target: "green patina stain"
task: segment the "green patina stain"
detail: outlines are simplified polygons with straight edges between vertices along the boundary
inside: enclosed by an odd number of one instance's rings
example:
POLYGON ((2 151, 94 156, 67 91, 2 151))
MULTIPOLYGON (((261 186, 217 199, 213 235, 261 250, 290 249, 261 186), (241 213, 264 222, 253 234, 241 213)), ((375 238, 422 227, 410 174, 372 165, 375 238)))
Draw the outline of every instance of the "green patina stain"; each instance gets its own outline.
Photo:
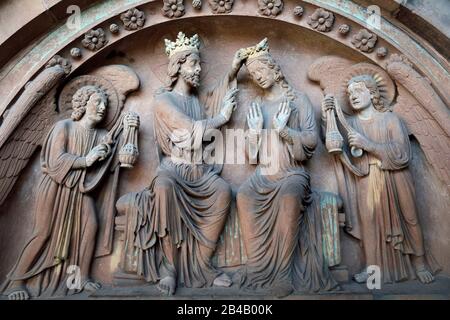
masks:
POLYGON ((322 247, 325 260, 328 266, 334 266, 339 264, 341 259, 340 250, 339 228, 338 211, 338 201, 335 195, 330 195, 325 193, 320 195, 320 214, 322 222, 322 247))

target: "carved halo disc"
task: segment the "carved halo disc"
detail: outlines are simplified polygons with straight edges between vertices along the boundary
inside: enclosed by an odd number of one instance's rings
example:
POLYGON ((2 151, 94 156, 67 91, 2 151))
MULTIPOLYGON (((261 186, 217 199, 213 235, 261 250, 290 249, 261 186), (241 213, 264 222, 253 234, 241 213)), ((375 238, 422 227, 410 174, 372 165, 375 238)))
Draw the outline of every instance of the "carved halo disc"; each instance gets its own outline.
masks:
POLYGON ((121 109, 121 104, 118 93, 110 81, 102 77, 90 75, 84 75, 75 78, 65 85, 60 94, 59 99, 59 103, 58 105, 61 113, 68 113, 72 111, 72 97, 78 89, 84 86, 90 85, 99 87, 106 93, 108 98, 107 113, 102 125, 104 127, 109 129, 112 127, 119 116, 121 109))
POLYGON ((340 78, 340 82, 342 83, 340 91, 337 98, 344 111, 347 113, 351 113, 348 107, 348 103, 347 92, 348 83, 353 77, 363 75, 370 75, 374 78, 377 83, 381 98, 386 106, 389 107, 394 100, 396 93, 396 88, 394 83, 387 73, 384 70, 377 66, 369 63, 359 63, 349 68, 340 78))

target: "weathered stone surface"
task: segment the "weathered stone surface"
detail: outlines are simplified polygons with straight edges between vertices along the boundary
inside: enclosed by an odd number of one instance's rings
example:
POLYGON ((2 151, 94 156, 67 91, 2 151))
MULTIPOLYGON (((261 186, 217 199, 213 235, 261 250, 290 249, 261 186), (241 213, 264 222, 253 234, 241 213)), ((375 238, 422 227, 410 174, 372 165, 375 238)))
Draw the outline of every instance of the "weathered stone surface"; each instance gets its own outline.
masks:
MULTIPOLYGON (((203 1, 203 5, 189 1, 98 1, 88 8, 85 1, 73 1, 85 14, 79 29, 71 30, 65 24, 67 1, 45 1, 45 5, 21 1, 31 9, 25 13, 10 0, 0 4, 0 26, 4 26, 0 41, 0 242, 0 281, 15 298, 26 298, 23 288, 14 291, 14 286, 29 285, 44 273, 38 267, 27 269, 39 252, 20 254, 33 233, 46 237, 60 249, 54 266, 80 265, 86 289, 98 289, 97 282, 105 288, 90 295, 86 293, 67 298, 160 298, 158 288, 179 298, 220 297, 281 297, 296 289, 287 299, 405 299, 448 298, 448 277, 450 273, 450 156, 449 67, 447 51, 440 45, 421 39, 426 23, 418 23, 419 30, 401 22, 406 11, 416 8, 442 39, 448 39, 441 20, 421 11, 422 1, 411 1, 406 7, 395 1, 372 1, 381 7, 382 29, 372 29, 365 23, 365 1, 303 1, 301 19, 297 1, 203 1), (200 170, 207 170, 204 163, 168 169, 160 154, 170 159, 173 145, 185 151, 189 137, 203 137, 206 128, 220 128, 226 142, 228 132, 244 138, 244 130, 253 129, 248 138, 254 149, 260 142, 260 129, 273 129, 285 160, 277 178, 260 171, 261 152, 273 150, 273 144, 261 143, 259 153, 249 153, 244 139, 237 145, 235 162, 226 161, 197 181, 200 170), (77 90, 94 82, 107 98, 107 121, 102 124, 111 132, 102 142, 98 133, 95 152, 74 142, 77 122, 68 118, 81 102, 71 100, 77 90), (90 166, 93 159, 108 168, 102 180, 91 182, 99 189, 68 189, 64 173, 59 180, 47 163, 68 169, 68 176, 89 170, 82 159, 88 155, 90 166), (70 133, 61 144, 74 143, 69 153, 78 158, 71 166, 56 156, 58 133, 51 127, 61 121, 68 123, 70 133), (97 220, 78 241, 57 238, 65 230, 76 234, 80 229, 72 218, 90 213, 97 220), (371 291, 351 279, 366 280, 366 266, 380 263, 382 291, 371 291), (291 265, 309 263, 307 273, 299 273, 306 287, 299 291, 288 270, 291 265), (349 101, 357 92, 370 112, 359 117, 349 101), (65 250, 69 243, 96 251, 92 256, 73 260, 78 249, 65 250), (389 264, 375 255, 374 238, 396 263, 389 264), (67 191, 68 199, 47 190, 40 180, 67 191), (398 222, 391 225, 365 217, 369 211, 398 222), (50 206, 55 217, 69 217, 61 223, 49 228, 50 206), (99 201, 95 209, 83 207, 87 197, 99 201), (255 220, 269 232, 256 235, 255 220), (153 261, 169 261, 167 269, 153 266, 153 261), (316 256, 301 251, 307 246, 314 246, 316 256), (396 281, 411 278, 403 283, 383 284, 383 279, 396 281), (158 221, 168 218, 167 231, 158 221), (173 132, 179 126, 190 134, 173 132), (140 114, 139 136, 135 114, 140 114), (310 278, 324 282, 314 286, 310 278), (133 203, 130 194, 141 197, 133 203), (259 281, 269 285, 257 289, 259 281), (258 257, 261 250, 271 255, 258 257), (196 255, 186 255, 194 247, 196 255), (309 126, 311 142, 306 137, 309 126), (369 160, 368 172, 363 162, 369 160), (392 240, 400 241, 391 248, 392 240)), ((54 280, 49 289, 64 288, 65 279, 54 280)), ((445 12, 449 5, 435 3, 445 12)))

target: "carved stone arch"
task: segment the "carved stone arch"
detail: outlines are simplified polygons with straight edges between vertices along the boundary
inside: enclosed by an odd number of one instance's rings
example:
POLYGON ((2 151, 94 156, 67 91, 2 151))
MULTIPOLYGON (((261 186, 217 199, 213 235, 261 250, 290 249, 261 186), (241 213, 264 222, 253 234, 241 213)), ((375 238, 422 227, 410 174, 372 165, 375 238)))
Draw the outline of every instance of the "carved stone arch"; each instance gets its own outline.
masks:
MULTIPOLYGON (((24 54, 9 61, 3 68, 3 76, 0 81, 0 88, 9 94, 4 97, 0 97, 0 113, 3 113, 25 83, 32 79, 51 57, 56 54, 69 58, 71 48, 82 48, 81 42, 82 36, 91 30, 102 27, 108 40, 102 50, 106 49, 117 41, 133 33, 165 22, 175 20, 165 17, 161 12, 162 6, 161 1, 151 1, 135 0, 129 1, 99 2, 83 10, 82 27, 72 32, 64 23, 56 28, 51 34, 40 39, 38 43, 32 43, 28 48, 24 48, 24 54), (144 27, 130 32, 122 28, 120 14, 134 7, 139 7, 148 16, 144 27), (115 35, 109 31, 110 24, 117 24, 121 30, 115 35)), ((325 35, 356 50, 351 42, 352 37, 361 30, 367 29, 365 7, 348 0, 339 3, 317 0, 310 0, 303 3, 303 14, 300 18, 295 13, 295 1, 285 1, 282 12, 275 17, 267 17, 258 13, 258 7, 257 2, 249 1, 242 2, 236 1, 231 12, 227 16, 259 17, 263 19, 276 19, 297 25, 325 35), (308 25, 308 18, 317 8, 324 8, 336 16, 331 32, 322 32, 308 25), (350 25, 349 33, 341 37, 338 29, 343 24, 350 25)), ((371 33, 377 34, 378 42, 376 48, 387 48, 387 54, 400 53, 405 55, 423 75, 428 78, 447 104, 450 100, 445 81, 449 79, 448 68, 448 62, 438 59, 432 51, 423 50, 429 46, 423 41, 419 42, 402 29, 401 24, 388 17, 381 16, 381 29, 374 29, 371 33)), ((205 5, 200 12, 185 3, 185 14, 178 19, 182 20, 196 17, 217 16, 205 5)), ((88 58, 74 59, 72 72, 94 55, 100 51, 96 50, 92 53, 87 52, 82 55, 88 58)), ((384 63, 374 50, 369 53, 361 52, 384 69, 384 63)))

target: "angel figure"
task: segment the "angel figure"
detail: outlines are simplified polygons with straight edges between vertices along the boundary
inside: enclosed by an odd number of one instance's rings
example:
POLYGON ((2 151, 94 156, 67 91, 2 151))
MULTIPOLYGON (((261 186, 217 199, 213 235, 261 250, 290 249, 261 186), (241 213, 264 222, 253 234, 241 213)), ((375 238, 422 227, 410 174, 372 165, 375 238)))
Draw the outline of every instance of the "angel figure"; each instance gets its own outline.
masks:
POLYGON ((346 89, 341 95, 347 97, 353 112, 353 116, 344 116, 340 102, 332 95, 327 95, 322 104, 322 115, 323 127, 326 132, 326 145, 329 151, 336 154, 336 159, 342 164, 338 173, 339 191, 347 201, 345 209, 351 229, 350 233, 360 240, 364 255, 364 267, 362 271, 354 275, 354 280, 360 283, 366 282, 369 276, 368 266, 379 266, 384 283, 398 282, 416 276, 423 283, 430 283, 434 280, 435 263, 430 255, 426 255, 422 232, 415 203, 415 190, 412 176, 408 168, 411 158, 411 150, 408 132, 402 120, 390 108, 395 92, 395 86, 389 76, 378 67, 365 63, 360 63, 347 68, 342 80, 346 89), (331 124, 335 123, 335 111, 338 119, 347 132, 347 142, 335 138, 340 136, 339 127, 331 124))
MULTIPOLYGON (((101 286, 90 277, 90 269, 93 258, 107 246, 112 237, 111 229, 103 233, 105 226, 112 226, 114 197, 118 176, 117 166, 120 143, 128 143, 122 139, 123 134, 132 127, 136 129, 139 125, 139 117, 132 112, 114 119, 119 114, 124 102, 117 98, 119 94, 111 82, 102 77, 89 75, 76 78, 66 85, 60 96, 60 111, 68 108, 68 98, 72 109, 71 118, 57 121, 51 128, 44 139, 40 157, 42 176, 37 188, 33 230, 3 286, 2 293, 12 300, 20 300, 38 296, 60 296, 86 290, 98 290, 101 286), (69 281, 69 272, 74 266, 79 269, 80 278, 73 282, 69 281), (110 131, 103 126, 112 120, 116 120, 110 131), (104 219, 104 214, 109 215, 109 222, 104 219), (98 239, 99 232, 104 234, 98 239), (110 176, 114 176, 111 182, 110 176)), ((131 76, 135 80, 130 83, 137 89, 138 79, 131 76)), ((107 74, 112 71, 120 71, 121 67, 115 66, 107 74)), ((130 162, 123 165, 130 166, 130 162)))

